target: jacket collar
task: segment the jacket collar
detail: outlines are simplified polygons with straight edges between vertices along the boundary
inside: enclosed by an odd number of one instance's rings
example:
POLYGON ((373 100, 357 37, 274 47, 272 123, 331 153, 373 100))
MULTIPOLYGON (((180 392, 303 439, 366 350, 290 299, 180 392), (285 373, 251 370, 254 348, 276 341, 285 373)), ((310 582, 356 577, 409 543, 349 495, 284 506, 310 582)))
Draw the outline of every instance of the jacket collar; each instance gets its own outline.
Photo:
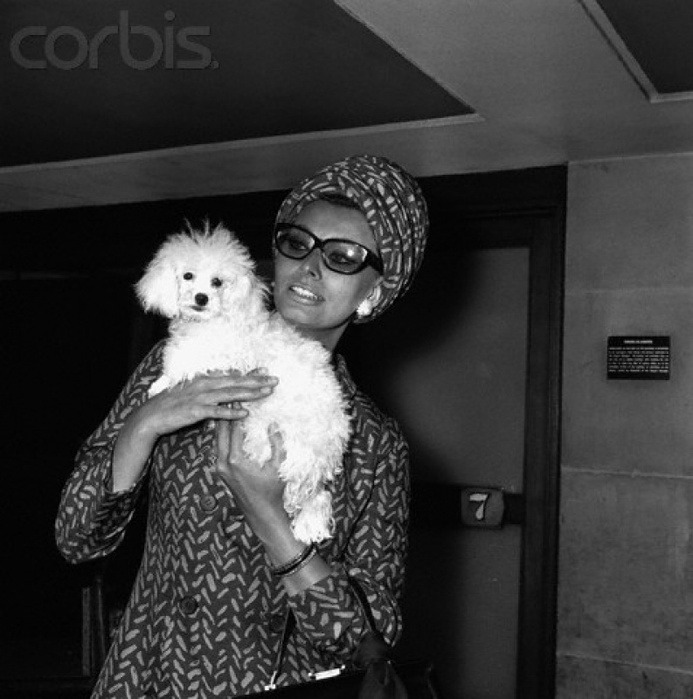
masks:
POLYGON ((352 378, 347 367, 346 362, 343 356, 339 354, 334 354, 334 360, 335 372, 344 394, 344 397, 348 400, 353 399, 357 391, 357 387, 352 378))

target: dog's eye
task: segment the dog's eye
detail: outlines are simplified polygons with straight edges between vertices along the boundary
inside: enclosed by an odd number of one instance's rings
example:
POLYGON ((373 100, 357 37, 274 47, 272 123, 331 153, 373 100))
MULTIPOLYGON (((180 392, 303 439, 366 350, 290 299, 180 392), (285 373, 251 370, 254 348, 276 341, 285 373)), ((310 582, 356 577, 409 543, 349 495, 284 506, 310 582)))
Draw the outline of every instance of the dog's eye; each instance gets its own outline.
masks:
POLYGON ((211 286, 215 288, 217 288, 221 287, 223 283, 222 280, 217 277, 216 277, 211 280, 211 286))
POLYGON ((194 276, 192 272, 187 272, 183 274, 183 279, 186 280, 191 280, 195 277, 194 276))

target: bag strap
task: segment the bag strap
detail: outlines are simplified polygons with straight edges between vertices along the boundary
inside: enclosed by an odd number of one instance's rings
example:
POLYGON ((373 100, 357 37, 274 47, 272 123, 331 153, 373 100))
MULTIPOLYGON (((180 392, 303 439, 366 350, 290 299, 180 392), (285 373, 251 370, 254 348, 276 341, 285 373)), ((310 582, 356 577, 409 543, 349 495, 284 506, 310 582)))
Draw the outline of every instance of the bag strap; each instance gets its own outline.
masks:
POLYGON ((373 615, 364 590, 354 578, 350 578, 349 581, 368 626, 368 630, 362 637, 351 657, 351 666, 356 669, 362 669, 374 668, 390 661, 391 648, 384 638, 381 632, 377 629, 373 615))
POLYGON ((370 632, 379 636, 381 635, 377 629, 373 615, 365 593, 359 582, 349 575, 348 580, 352 590, 354 593, 360 608, 369 628, 370 632))
POLYGON ((289 638, 296 624, 296 619, 290 607, 288 607, 286 613, 281 642, 276 656, 274 669, 270 677, 270 682, 264 687, 265 691, 276 689, 276 682, 281 671, 284 656, 289 638))

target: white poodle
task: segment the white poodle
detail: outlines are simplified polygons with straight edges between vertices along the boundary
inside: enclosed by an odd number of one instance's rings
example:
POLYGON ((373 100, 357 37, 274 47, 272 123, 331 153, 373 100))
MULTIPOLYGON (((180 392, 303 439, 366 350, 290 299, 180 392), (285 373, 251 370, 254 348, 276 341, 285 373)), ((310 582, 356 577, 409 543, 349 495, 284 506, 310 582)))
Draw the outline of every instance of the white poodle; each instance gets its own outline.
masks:
POLYGON ((278 430, 283 441, 284 456, 279 469, 280 477, 285 481, 284 506, 291 519, 294 535, 304 543, 318 542, 331 536, 332 524, 331 497, 325 486, 341 468, 342 457, 349 435, 349 420, 339 384, 330 366, 330 354, 320 343, 303 337, 277 314, 266 310, 267 287, 255 276, 253 262, 246 248, 227 230, 219 225, 212 231, 207 224, 204 230, 171 235, 158 251, 135 288, 145 310, 157 312, 170 319, 169 336, 164 352, 163 374, 150 388, 150 396, 199 374, 220 370, 246 372, 263 367, 280 380, 270 397, 244 404, 249 413, 243 422, 245 436, 242 450, 251 458, 263 465, 271 456, 269 431, 278 430))

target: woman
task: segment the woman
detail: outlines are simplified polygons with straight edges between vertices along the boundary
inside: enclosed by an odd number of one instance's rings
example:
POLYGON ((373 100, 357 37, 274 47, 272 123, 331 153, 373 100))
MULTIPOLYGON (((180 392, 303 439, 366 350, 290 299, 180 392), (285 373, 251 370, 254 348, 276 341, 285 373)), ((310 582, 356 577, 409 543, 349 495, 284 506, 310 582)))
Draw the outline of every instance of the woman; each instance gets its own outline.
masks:
MULTIPOLYGON (((272 460, 261 469, 246 460, 238 446, 245 401, 261 400, 272 391, 277 380, 261 373, 202 377, 149 399, 146 390, 159 374, 162 351, 161 343, 142 361, 105 420, 78 452, 75 468, 64 489, 56 524, 56 538, 62 554, 73 563, 105 556, 120 544, 146 475, 149 471, 149 514, 143 559, 129 602, 92 697, 186 697, 239 696, 263 689, 271 680, 289 609, 297 624, 285 649, 277 685, 306 681, 309 675, 345 662, 368 627, 348 581, 353 576, 365 592, 378 627, 390 644, 402 633, 398 602, 402 591, 407 542, 409 483, 407 446, 396 423, 355 386, 341 357, 334 355, 335 370, 349 404, 353 432, 342 473, 331 483, 335 536, 313 548, 294 540, 282 502, 283 485, 276 473, 282 443, 274 437, 272 460)), ((426 204, 415 181, 397 165, 382 157, 355 156, 331 165, 304 181, 287 196, 278 213, 274 244, 275 265, 274 298, 276 310, 295 327, 333 352, 348 324, 376 318, 407 290, 422 260, 428 226, 426 204)))

